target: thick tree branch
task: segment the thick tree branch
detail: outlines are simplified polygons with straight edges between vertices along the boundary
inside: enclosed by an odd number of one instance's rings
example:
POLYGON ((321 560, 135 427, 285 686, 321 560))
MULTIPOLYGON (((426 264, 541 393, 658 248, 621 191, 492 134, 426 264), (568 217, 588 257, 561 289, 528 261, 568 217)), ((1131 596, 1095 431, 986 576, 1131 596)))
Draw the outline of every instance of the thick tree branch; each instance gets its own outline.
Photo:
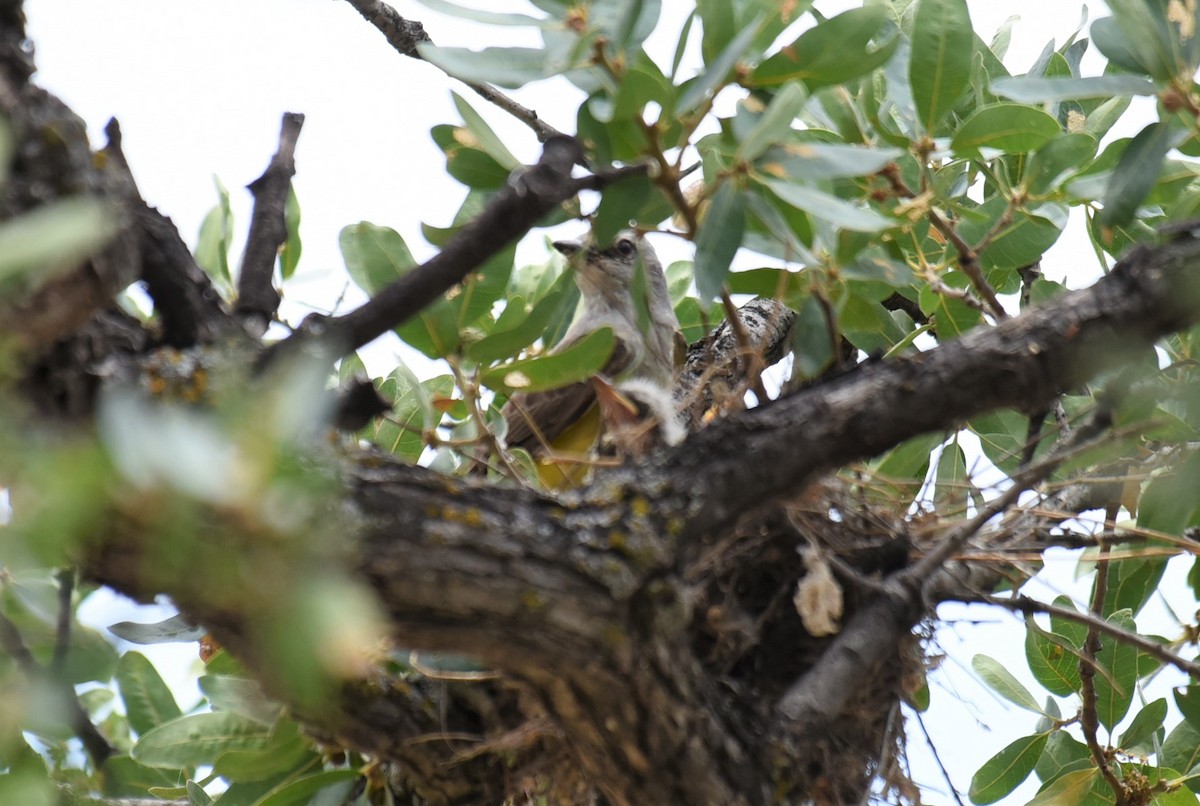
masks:
MULTIPOLYGON (((422 43, 433 43, 420 22, 405 19, 390 5, 379 0, 347 0, 362 16, 382 33, 393 48, 403 55, 417 59, 422 59, 417 46, 422 43)), ((536 111, 525 107, 490 85, 470 82, 463 82, 481 97, 520 120, 533 130, 541 143, 563 134, 540 119, 536 111)))
POLYGON ((287 240, 285 209, 292 178, 295 173, 294 150, 305 118, 301 113, 283 113, 278 148, 264 173, 248 186, 255 199, 247 241, 239 274, 236 312, 251 335, 260 336, 264 334, 280 304, 280 295, 274 286, 274 271, 280 248, 287 240))

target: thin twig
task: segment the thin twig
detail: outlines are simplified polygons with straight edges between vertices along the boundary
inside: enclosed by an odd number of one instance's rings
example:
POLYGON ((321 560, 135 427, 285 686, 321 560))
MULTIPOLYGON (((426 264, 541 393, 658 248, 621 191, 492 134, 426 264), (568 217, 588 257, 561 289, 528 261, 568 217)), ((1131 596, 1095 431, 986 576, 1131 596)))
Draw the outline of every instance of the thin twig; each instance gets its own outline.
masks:
POLYGON ((993 605, 1024 614, 1042 613, 1079 623, 1118 642, 1134 647, 1139 651, 1179 670, 1200 682, 1200 663, 1188 660, 1166 649, 1164 645, 1134 633, 1129 632, 1091 613, 1042 602, 1023 595, 1006 598, 975 592, 955 597, 958 601, 993 605))
MULTIPOLYGON (((393 48, 403 55, 416 59, 422 59, 418 47, 422 43, 434 44, 420 22, 405 19, 389 4, 375 0, 347 0, 362 16, 382 33, 393 48)), ((525 107, 490 85, 465 81, 466 85, 481 97, 527 125, 542 143, 562 133, 542 120, 534 110, 525 107)))
POLYGON ((923 734, 938 767, 949 788, 951 795, 959 806, 965 806, 950 775, 941 758, 919 711, 914 711, 917 722, 923 734))
MULTIPOLYGON (((987 305, 991 313, 999 320, 1008 319, 1009 315, 998 298, 995 291, 984 277, 978 260, 979 252, 963 239, 954 225, 949 222, 930 206, 927 211, 927 217, 934 228, 938 230, 955 249, 957 254, 959 267, 971 282, 976 291, 987 305)), ((896 194, 906 198, 916 198, 915 192, 905 184, 897 166, 892 164, 881 170, 881 175, 887 179, 896 194)), ((1000 229, 1008 224, 1004 215, 980 243, 985 247, 1000 229)), ((1005 214, 1011 219, 1011 210, 1005 214)))
MULTIPOLYGON (((1094 623, 1090 621, 1079 661, 1081 707, 1080 724, 1084 738, 1098 769, 1114 794, 1117 806, 1124 806, 1127 802, 1124 788, 1112 769, 1104 750, 1099 744, 1097 736, 1099 725, 1095 685, 1096 657, 1101 648, 1100 633, 1094 623)), ((1109 545, 1105 543, 1100 546, 1090 611, 1100 621, 1107 590, 1107 577, 1109 566, 1109 545)), ((1118 508, 1111 504, 1106 509, 1106 531, 1112 530, 1118 508)))

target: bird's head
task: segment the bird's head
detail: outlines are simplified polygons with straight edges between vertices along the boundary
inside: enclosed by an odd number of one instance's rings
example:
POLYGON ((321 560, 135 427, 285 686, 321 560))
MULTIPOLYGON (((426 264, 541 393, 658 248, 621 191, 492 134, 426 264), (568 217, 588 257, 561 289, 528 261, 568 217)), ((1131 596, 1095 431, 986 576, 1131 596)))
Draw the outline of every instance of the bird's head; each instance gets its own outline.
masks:
POLYGON ((645 271, 651 271, 651 266, 661 269, 658 259, 651 245, 641 235, 631 230, 622 230, 610 245, 603 247, 580 241, 555 241, 553 247, 573 262, 577 272, 577 280, 586 295, 590 291, 600 294, 610 294, 628 290, 632 284, 640 260, 645 271))

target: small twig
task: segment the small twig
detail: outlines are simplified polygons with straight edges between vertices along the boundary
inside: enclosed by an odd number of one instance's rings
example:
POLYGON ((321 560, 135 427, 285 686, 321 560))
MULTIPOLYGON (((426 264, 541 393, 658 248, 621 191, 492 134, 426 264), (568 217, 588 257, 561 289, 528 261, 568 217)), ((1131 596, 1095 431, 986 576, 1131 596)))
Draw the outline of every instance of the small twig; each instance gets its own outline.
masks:
MULTIPOLYGON (((930 206, 927 211, 928 220, 953 246, 957 253, 959 266, 998 321, 1010 318, 994 291, 983 275, 978 259, 979 251, 966 242, 955 227, 930 206)), ((906 198, 916 198, 915 192, 905 184, 897 166, 892 163, 879 173, 887 180, 896 194, 906 198)), ((981 241, 981 248, 985 247, 1008 222, 1012 213, 1008 210, 981 241)))
POLYGON ((304 122, 304 115, 296 113, 283 113, 278 148, 264 173, 247 187, 254 196, 253 211, 238 280, 238 299, 236 311, 248 331, 256 336, 262 336, 276 313, 281 297, 274 285, 275 264, 281 247, 287 240, 285 209, 295 167, 294 154, 297 140, 304 122))
MULTIPOLYGON (((1095 685, 1096 657, 1101 648, 1100 633, 1094 621, 1089 623, 1079 662, 1081 706, 1080 725, 1085 741, 1102 776, 1114 793, 1116 806, 1125 806, 1127 800, 1123 786, 1113 771, 1104 750, 1099 744, 1097 736, 1099 725, 1095 685)), ((1102 620, 1103 607, 1107 591, 1107 576, 1109 568, 1109 546, 1107 542, 1101 544, 1097 562, 1090 609, 1096 621, 1102 620)), ((1106 509, 1105 532, 1111 532, 1114 528, 1118 505, 1110 504, 1106 509)))
POLYGON ((75 578, 74 568, 68 568, 57 571, 56 578, 59 586, 58 597, 58 614, 54 649, 50 667, 50 672, 56 677, 62 678, 70 645, 71 629, 73 615, 72 602, 75 578))
POLYGON ((1091 613, 1042 602, 1020 594, 1010 598, 997 597, 990 594, 973 592, 954 597, 959 601, 993 605, 1024 614, 1042 613, 1079 623, 1118 642, 1134 647, 1139 651, 1179 670, 1200 682, 1200 662, 1190 661, 1166 649, 1164 645, 1139 635, 1127 631, 1091 613))
POLYGON ((919 711, 914 711, 914 715, 922 733, 940 771, 949 788, 951 795, 959 806, 965 806, 947 769, 944 764, 919 711))
POLYGON ((651 179, 668 197, 673 205, 683 218, 689 239, 695 239, 699 224, 696 207, 688 201, 678 182, 685 175, 667 159, 659 141, 659 133, 655 125, 646 123, 639 115, 635 121, 643 133, 650 151, 650 156, 657 168, 651 179))
MULTIPOLYGON (((382 33, 393 48, 403 55, 416 59, 422 59, 417 46, 422 43, 434 44, 420 22, 405 19, 389 4, 375 0, 347 0, 362 16, 382 33)), ((525 107, 490 85, 464 81, 466 85, 481 97, 527 125, 543 143, 554 137, 563 136, 563 133, 543 121, 534 110, 525 107)))

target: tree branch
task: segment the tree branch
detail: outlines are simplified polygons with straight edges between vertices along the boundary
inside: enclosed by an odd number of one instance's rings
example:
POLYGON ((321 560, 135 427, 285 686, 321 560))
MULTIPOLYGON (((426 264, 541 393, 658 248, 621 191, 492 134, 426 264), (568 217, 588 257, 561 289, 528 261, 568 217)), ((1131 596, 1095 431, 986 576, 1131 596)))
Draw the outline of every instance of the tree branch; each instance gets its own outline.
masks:
POLYGON ((292 178, 295 173, 294 151, 305 117, 297 113, 283 113, 278 148, 264 173, 247 187, 255 198, 247 241, 239 274, 237 312, 247 330, 257 337, 264 334, 280 303, 280 296, 274 285, 274 273, 280 247, 287 239, 285 209, 292 178))
POLYGON ((341 317, 315 320, 278 346, 283 349, 293 349, 298 341, 318 337, 338 354, 344 355, 364 345, 415 315, 506 245, 524 234, 558 205, 585 189, 597 189, 634 171, 646 170, 640 166, 575 179, 571 175, 572 168, 582 155, 582 148, 574 138, 556 137, 547 141, 539 162, 511 180, 475 219, 458 230, 439 254, 381 290, 366 304, 341 317))

